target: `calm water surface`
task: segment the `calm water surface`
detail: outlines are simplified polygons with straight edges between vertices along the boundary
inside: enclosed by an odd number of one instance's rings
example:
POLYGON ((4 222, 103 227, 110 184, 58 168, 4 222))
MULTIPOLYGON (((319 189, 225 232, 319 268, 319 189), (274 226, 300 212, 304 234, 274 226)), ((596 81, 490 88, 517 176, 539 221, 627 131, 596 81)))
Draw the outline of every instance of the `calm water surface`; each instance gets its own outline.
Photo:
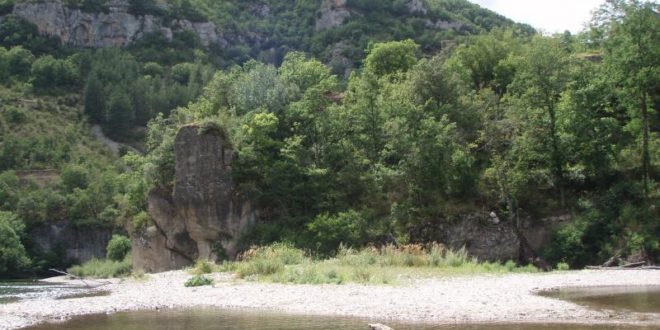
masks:
POLYGON ((625 311, 647 313, 660 313, 660 286, 631 286, 629 287, 613 287, 579 288, 568 288, 553 292, 542 294, 545 296, 569 301, 597 309, 610 309, 625 312, 625 311))
MULTIPOLYGON (((607 330, 621 329, 660 330, 660 325, 651 327, 631 327, 595 325, 545 324, 535 324, 515 325, 511 324, 489 325, 465 325, 447 326, 410 324, 371 319, 307 316, 296 316, 241 310, 235 311, 204 308, 128 312, 109 315, 96 315, 78 318, 67 322, 41 325, 29 329, 36 330, 60 330, 65 329, 78 330, 87 329, 110 330, 149 330, 153 329, 172 330, 196 329, 233 330, 245 329, 256 330, 278 330, 309 329, 326 330, 345 329, 349 330, 367 329, 367 324, 378 322, 386 324, 398 330, 418 329, 425 330, 588 330, 602 329, 607 330)), ((566 289, 544 295, 554 298, 567 300, 597 309, 611 309, 622 312, 633 311, 647 313, 660 313, 660 287, 639 287, 603 287, 584 289, 566 289)), ((17 299, 70 299, 87 296, 91 293, 85 288, 62 285, 16 282, 12 283, 0 283, 0 302, 8 303, 17 299)), ((90 292, 96 296, 104 292, 90 292)))
POLYGON ((85 329, 106 330, 182 330, 186 329, 211 330, 296 330, 300 329, 327 330, 345 329, 350 330, 366 330, 368 323, 380 322, 388 325, 397 330, 508 330, 595 330, 599 329, 608 330, 621 329, 656 330, 660 327, 635 327, 627 328, 619 326, 556 325, 548 324, 514 325, 509 324, 499 325, 439 326, 401 323, 355 318, 322 317, 304 316, 291 316, 248 311, 232 311, 212 309, 192 309, 190 310, 171 310, 130 312, 111 315, 99 315, 80 318, 69 322, 56 324, 48 324, 30 328, 30 330, 81 330, 85 329))

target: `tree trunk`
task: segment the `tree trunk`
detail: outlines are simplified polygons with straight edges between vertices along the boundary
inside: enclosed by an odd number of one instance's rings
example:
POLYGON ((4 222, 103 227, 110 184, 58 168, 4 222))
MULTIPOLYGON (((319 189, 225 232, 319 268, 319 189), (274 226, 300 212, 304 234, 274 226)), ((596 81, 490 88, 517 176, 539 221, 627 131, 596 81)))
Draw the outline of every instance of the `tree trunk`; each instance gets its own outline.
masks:
POLYGON ((649 187, 650 165, 649 140, 649 123, 647 107, 646 92, 642 90, 641 94, 640 103, 640 108, 642 116, 642 168, 643 184, 644 188, 645 198, 648 198, 649 194, 649 187))

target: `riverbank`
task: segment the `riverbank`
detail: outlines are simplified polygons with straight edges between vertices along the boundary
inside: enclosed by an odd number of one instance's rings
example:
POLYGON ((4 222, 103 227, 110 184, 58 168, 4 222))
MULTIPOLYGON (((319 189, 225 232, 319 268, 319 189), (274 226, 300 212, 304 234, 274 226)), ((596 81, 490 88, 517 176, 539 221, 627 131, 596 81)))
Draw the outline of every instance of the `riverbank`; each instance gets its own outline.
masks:
MULTIPOLYGON (((183 284, 191 275, 183 270, 150 275, 145 279, 114 280, 99 289, 111 291, 110 296, 103 296, 61 300, 24 301, 0 306, 0 329, 16 329, 43 322, 62 321, 77 316, 135 310, 171 308, 210 307, 237 309, 258 309, 285 313, 366 317, 385 323, 390 320, 443 324, 497 322, 526 322, 616 323, 660 325, 660 314, 623 313, 593 310, 568 302, 540 296, 535 293, 566 287, 660 285, 660 272, 635 270, 617 271, 579 271, 531 274, 482 275, 410 280, 410 284, 397 286, 339 285, 294 285, 245 282, 225 273, 211 275, 215 281, 214 287, 185 288, 183 284)), ((51 279, 59 282, 64 278, 51 279)))

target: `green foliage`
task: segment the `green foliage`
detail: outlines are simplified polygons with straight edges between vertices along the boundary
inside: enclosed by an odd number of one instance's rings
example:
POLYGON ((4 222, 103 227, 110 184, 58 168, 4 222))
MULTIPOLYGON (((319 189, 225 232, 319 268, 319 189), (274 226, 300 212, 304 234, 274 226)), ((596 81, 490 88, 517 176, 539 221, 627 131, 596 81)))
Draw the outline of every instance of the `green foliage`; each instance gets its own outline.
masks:
POLYGON ((103 260, 93 259, 83 264, 69 268, 67 271, 72 274, 81 277, 100 278, 98 279, 109 278, 117 278, 130 276, 132 269, 132 264, 131 257, 127 256, 126 258, 120 261, 108 260, 103 260))
POLYGON ((202 275, 196 275, 186 281, 184 284, 185 287, 194 287, 205 286, 209 286, 213 285, 213 279, 206 277, 202 275))
POLYGON ((32 83, 35 89, 42 91, 55 88, 62 88, 73 87, 77 85, 79 80, 79 76, 78 69, 74 63, 69 59, 61 60, 56 59, 49 55, 47 56, 41 57, 34 61, 31 69, 32 83))
POLYGON ((452 251, 439 244, 394 246, 390 245, 379 248, 354 249, 341 247, 335 258, 324 260, 315 260, 307 256, 303 251, 293 248, 289 245, 275 244, 275 245, 251 249, 244 253, 241 261, 222 265, 227 270, 235 272, 240 276, 250 280, 256 279, 284 283, 309 284, 340 284, 349 282, 360 283, 387 284, 395 283, 397 277, 408 276, 418 277, 444 273, 495 273, 518 272, 539 272, 535 267, 518 267, 513 261, 504 265, 496 263, 478 263, 475 259, 468 256, 466 250, 452 251))
POLYGON ((368 224, 363 215, 355 211, 351 210, 337 214, 333 216, 326 213, 318 216, 308 224, 307 229, 309 230, 316 245, 315 248, 319 251, 332 251, 337 249, 341 244, 351 246, 361 246, 365 244, 369 241, 366 233, 368 224))
POLYGON ((129 238, 121 235, 113 235, 111 240, 109 242, 107 248, 107 259, 114 261, 123 261, 130 252, 131 248, 131 242, 129 238))
POLYGON ((417 54, 419 47, 413 40, 408 39, 404 41, 397 41, 375 44, 368 49, 368 55, 363 63, 366 70, 378 76, 383 76, 389 74, 393 74, 407 71, 417 62, 417 54))
POLYGON ((570 270, 570 266, 567 263, 563 262, 558 262, 555 268, 558 271, 566 271, 570 270))
POLYGON ((21 220, 17 218, 14 214, 7 212, 0 212, 0 278, 16 277, 29 268, 31 262, 21 241, 21 236, 24 235, 24 226, 21 220))
POLYGON ((209 274, 213 272, 216 267, 216 265, 209 261, 205 260, 198 260, 193 267, 191 271, 192 274, 197 275, 209 274))
POLYGON ((15 0, 0 0, 0 15, 7 15, 12 13, 14 8, 15 0))

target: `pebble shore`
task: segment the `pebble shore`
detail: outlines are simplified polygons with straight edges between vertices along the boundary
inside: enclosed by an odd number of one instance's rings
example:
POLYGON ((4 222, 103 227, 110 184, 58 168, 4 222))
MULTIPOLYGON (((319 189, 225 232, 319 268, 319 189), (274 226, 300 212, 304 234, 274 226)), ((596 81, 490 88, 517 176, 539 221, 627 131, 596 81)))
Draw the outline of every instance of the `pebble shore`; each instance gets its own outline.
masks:
MULTIPOLYGON (((246 282, 233 279, 230 274, 213 274, 215 282, 214 287, 185 288, 183 283, 192 276, 183 270, 150 275, 144 280, 115 280, 99 289, 110 291, 111 295, 62 300, 21 301, 0 306, 0 329, 17 329, 44 322, 63 321, 77 316, 125 311, 173 308, 211 307, 237 309, 254 309, 295 314, 351 316, 388 320, 441 324, 519 322, 555 322, 660 325, 660 314, 620 313, 614 311, 589 309, 572 303, 536 295, 540 292, 567 287, 652 285, 660 285, 660 271, 644 270, 586 270, 540 274, 478 275, 413 280, 408 285, 380 286, 348 284, 342 285, 289 285, 246 282)), ((50 281, 65 281, 64 277, 50 281)))

